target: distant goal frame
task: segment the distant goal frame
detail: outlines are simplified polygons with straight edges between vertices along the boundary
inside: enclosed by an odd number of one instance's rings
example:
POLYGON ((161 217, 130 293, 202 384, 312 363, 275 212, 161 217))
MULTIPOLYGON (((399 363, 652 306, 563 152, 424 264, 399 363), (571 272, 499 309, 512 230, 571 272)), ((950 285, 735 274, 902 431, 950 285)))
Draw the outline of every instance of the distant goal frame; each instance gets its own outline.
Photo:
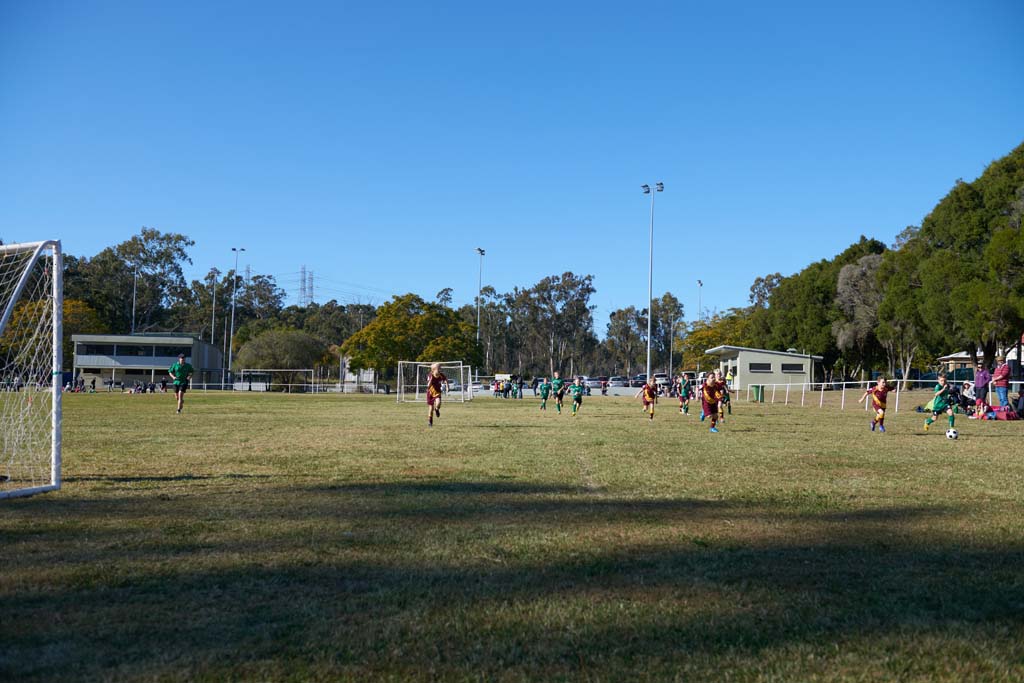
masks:
POLYGON ((456 378, 458 382, 456 391, 449 390, 444 394, 443 399, 450 402, 461 403, 473 400, 472 371, 472 366, 459 361, 399 361, 397 368, 396 403, 426 403, 426 382, 420 380, 421 376, 425 379, 425 374, 420 370, 428 370, 431 365, 438 363, 450 382, 456 378))

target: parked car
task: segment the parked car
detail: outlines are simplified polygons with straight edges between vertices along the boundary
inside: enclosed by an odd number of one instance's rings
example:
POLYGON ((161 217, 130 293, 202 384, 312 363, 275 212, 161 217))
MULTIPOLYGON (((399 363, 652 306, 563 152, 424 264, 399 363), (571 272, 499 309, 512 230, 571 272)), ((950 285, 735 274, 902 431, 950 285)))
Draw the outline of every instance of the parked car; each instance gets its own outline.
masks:
POLYGON ((647 376, 644 372, 643 374, 638 374, 633 377, 630 383, 630 386, 635 387, 640 387, 647 383, 647 376))
POLYGON ((613 376, 608 379, 608 387, 629 387, 629 378, 622 376, 613 376))
POLYGON ((667 385, 672 383, 667 373, 654 373, 653 376, 658 386, 667 385))
POLYGON ((599 376, 597 377, 590 377, 586 379, 586 386, 591 389, 601 389, 603 382, 609 381, 607 377, 599 376))

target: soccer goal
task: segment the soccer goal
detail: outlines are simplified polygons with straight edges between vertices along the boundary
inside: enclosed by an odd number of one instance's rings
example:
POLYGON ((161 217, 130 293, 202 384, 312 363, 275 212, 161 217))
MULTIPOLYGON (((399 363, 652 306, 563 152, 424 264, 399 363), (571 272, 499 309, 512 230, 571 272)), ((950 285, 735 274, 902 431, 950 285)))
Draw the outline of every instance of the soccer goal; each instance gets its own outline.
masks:
MULTIPOLYGON (((427 376, 433 362, 399 361, 398 370, 397 402, 426 402, 427 376)), ((465 365, 461 362, 440 362, 440 370, 448 378, 448 392, 443 398, 448 401, 463 402, 473 399, 472 379, 472 366, 465 365)))
POLYGON ((0 498, 23 496, 59 489, 61 481, 62 298, 62 260, 59 240, 32 243, 0 245, 0 498))

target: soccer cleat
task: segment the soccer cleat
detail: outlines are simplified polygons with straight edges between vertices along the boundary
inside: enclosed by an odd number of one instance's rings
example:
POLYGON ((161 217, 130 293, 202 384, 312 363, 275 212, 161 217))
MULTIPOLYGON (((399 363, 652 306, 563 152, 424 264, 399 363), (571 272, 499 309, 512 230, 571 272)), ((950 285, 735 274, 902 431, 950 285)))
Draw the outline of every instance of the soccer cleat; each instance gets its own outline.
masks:
POLYGON ((870 429, 873 433, 875 431, 876 425, 876 421, 872 420, 870 423, 870 429))
POLYGON ((176 413, 179 414, 183 411, 182 410, 181 408, 177 408, 176 413))
POLYGON ((715 427, 711 427, 710 430, 711 433, 717 433, 720 431, 715 427))
POLYGON ((701 411, 700 417, 700 421, 703 422, 705 418, 705 414, 702 412, 701 411))
POLYGON ((886 431, 884 425, 879 425, 879 432, 881 433, 885 433, 886 431))

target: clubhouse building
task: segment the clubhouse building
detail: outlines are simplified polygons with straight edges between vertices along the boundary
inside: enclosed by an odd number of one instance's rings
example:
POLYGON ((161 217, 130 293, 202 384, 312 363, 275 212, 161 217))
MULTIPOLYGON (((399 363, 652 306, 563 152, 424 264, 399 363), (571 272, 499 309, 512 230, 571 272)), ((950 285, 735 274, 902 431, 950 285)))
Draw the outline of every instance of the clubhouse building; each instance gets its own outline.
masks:
POLYGON ((191 334, 158 333, 128 335, 101 335, 91 334, 71 335, 74 348, 73 376, 88 383, 95 379, 98 388, 106 385, 133 384, 137 381, 159 383, 180 353, 184 353, 188 362, 195 368, 192 385, 220 384, 224 371, 224 358, 221 350, 191 334))

